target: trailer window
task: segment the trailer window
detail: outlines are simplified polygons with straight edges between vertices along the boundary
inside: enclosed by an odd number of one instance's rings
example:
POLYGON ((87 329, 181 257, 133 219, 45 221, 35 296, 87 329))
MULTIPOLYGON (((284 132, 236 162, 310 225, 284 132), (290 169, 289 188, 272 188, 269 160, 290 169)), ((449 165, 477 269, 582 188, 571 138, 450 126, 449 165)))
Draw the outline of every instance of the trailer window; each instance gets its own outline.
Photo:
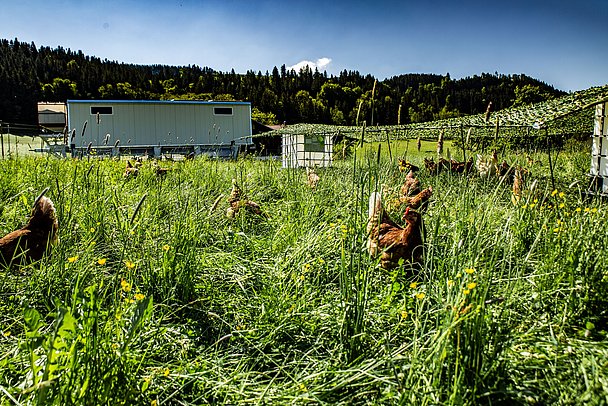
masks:
POLYGON ((113 107, 111 106, 92 106, 90 107, 91 115, 98 115, 96 114, 105 115, 112 115, 113 113, 113 107))
POLYGON ((214 107, 214 115, 233 115, 233 111, 232 107, 214 107))

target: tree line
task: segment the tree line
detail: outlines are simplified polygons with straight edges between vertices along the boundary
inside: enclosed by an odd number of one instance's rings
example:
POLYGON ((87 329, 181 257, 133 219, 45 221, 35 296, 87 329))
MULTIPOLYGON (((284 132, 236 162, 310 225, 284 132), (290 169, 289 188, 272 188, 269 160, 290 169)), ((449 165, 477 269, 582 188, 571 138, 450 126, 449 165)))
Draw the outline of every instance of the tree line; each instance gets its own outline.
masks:
POLYGON ((264 73, 251 70, 243 74, 216 71, 207 67, 128 64, 106 60, 61 47, 54 49, 14 40, 0 39, 0 121, 29 124, 37 124, 37 101, 64 102, 68 99, 175 100, 239 100, 251 102, 254 118, 266 124, 306 122, 345 125, 404 124, 485 112, 490 100, 494 110, 543 101, 565 93, 549 85, 522 74, 509 75, 485 73, 455 80, 449 74, 405 74, 378 81, 373 75, 344 70, 335 76, 306 67, 297 72, 282 65, 264 73))

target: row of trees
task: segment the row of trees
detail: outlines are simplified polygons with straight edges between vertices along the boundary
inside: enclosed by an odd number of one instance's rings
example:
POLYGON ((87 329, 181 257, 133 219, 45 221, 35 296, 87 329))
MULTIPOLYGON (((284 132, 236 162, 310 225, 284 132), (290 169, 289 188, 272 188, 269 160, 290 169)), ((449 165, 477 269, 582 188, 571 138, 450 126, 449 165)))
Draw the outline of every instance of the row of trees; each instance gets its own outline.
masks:
POLYGON ((36 105, 38 101, 64 102, 68 99, 175 99, 208 100, 243 100, 252 102, 255 117, 269 124, 280 122, 294 123, 299 122, 353 125, 365 121, 369 124, 403 124, 483 112, 491 100, 495 109, 545 100, 564 94, 549 85, 524 75, 483 74, 456 80, 451 79, 450 75, 422 74, 406 74, 379 81, 372 76, 344 70, 335 76, 306 67, 300 71, 288 70, 284 65, 269 72, 249 71, 244 74, 218 72, 209 68, 196 66, 134 65, 105 60, 60 47, 56 49, 5 39, 0 41, 0 120, 11 122, 36 124, 36 105))

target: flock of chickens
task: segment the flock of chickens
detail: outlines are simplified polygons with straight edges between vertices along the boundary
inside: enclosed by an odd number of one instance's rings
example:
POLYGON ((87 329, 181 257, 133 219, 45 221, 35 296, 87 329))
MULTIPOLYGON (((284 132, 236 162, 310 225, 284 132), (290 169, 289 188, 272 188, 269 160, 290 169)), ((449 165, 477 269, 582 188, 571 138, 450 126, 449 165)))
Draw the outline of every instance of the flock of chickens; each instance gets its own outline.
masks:
MULTIPOLYGON (((374 192, 370 194, 367 228, 368 241, 366 247, 373 258, 380 256, 380 266, 388 270, 405 262, 412 264, 420 263, 423 257, 423 239, 424 229, 422 215, 433 192, 431 185, 422 190, 420 181, 415 175, 419 168, 403 160, 399 160, 399 171, 406 173, 396 199, 389 202, 403 212, 402 219, 404 225, 399 225, 390 218, 385 207, 383 200, 391 191, 383 185, 381 192, 374 192)), ((0 265, 18 265, 40 260, 57 240, 58 230, 58 221, 53 203, 49 198, 44 196, 45 190, 36 200, 30 218, 25 226, 0 238, 0 265)), ((495 150, 490 158, 477 155, 476 168, 482 178, 498 176, 512 183, 514 199, 519 200, 528 172, 525 168, 507 165, 506 160, 499 164, 495 150)), ((247 198, 234 178, 231 192, 227 200, 229 204, 226 214, 228 218, 234 218, 240 210, 265 218, 270 218, 257 203, 247 198)), ((468 173, 472 170, 473 160, 462 162, 440 158, 438 162, 425 158, 424 163, 427 170, 433 175, 445 170, 455 173, 468 173)), ((125 178, 137 176, 142 161, 136 161, 135 166, 127 160, 124 174, 125 178)), ((307 168, 307 182, 309 187, 316 188, 320 178, 314 169, 307 168)), ((154 169, 157 176, 164 176, 170 169, 162 168, 155 164, 154 169)), ((219 203, 221 195, 213 205, 212 212, 219 203)))
MULTIPOLYGON (((423 240, 424 228, 422 217, 422 213, 433 191, 431 186, 421 191, 419 182, 414 173, 420 169, 406 161, 399 159, 399 168, 401 172, 407 172, 399 192, 398 205, 405 206, 405 210, 402 218, 404 226, 397 224, 389 217, 383 204, 383 196, 385 191, 371 193, 369 201, 367 232, 368 238, 367 247, 370 255, 375 258, 380 254, 380 266, 385 269, 391 269, 404 262, 414 265, 421 262, 424 252, 423 240)), ((485 178, 497 177, 507 183, 512 185, 512 198, 514 203, 520 200, 524 187, 525 181, 529 174, 528 170, 520 166, 511 166, 504 160, 499 164, 497 152, 493 151, 489 158, 478 154, 475 165, 480 177, 485 178)), ((424 158, 424 165, 430 174, 437 174, 443 171, 459 174, 467 174, 472 171, 474 162, 472 157, 466 161, 462 162, 441 158, 435 163, 433 159, 424 158)))

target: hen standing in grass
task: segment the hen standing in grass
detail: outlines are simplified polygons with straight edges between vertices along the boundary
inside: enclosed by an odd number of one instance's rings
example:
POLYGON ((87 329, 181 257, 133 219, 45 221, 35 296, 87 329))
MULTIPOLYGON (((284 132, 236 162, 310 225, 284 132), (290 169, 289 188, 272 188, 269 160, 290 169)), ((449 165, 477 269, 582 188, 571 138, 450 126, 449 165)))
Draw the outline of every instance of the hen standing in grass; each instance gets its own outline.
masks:
POLYGON ((24 227, 8 234, 0 239, 0 265, 23 264, 40 260, 47 251, 51 249, 51 244, 55 243, 57 239, 58 223, 54 206, 52 201, 47 197, 40 195, 35 202, 30 219, 24 227))
POLYGON ((512 195, 511 199, 513 204, 517 204, 521 200, 526 184, 527 178, 529 174, 528 170, 517 165, 514 169, 513 182, 512 191, 512 195))
POLYGON ((367 247, 371 256, 374 257, 381 253, 380 264, 383 269, 391 269, 397 267, 400 259, 412 263, 417 263, 421 261, 423 252, 422 233, 422 222, 421 215, 417 212, 406 208, 403 216, 406 226, 402 227, 392 221, 383 208, 382 202, 381 193, 375 192, 370 195, 369 202, 369 215, 367 227, 368 239, 367 247))
POLYGON ((479 173, 480 177, 485 178, 489 178, 497 175, 498 169, 498 159, 496 150, 494 150, 491 157, 488 158, 478 154, 477 155, 476 167, 479 173))
POLYGON ((424 208, 425 203, 428 201, 432 194, 433 190, 431 186, 423 190, 418 192, 415 196, 403 196, 399 198, 400 203, 406 204, 407 208, 413 209, 417 209, 424 208))
POLYGON ((124 178, 135 177, 138 175, 139 170, 138 168, 133 166, 129 160, 126 161, 125 170, 123 176, 124 178))
POLYGON ((415 172, 419 170, 419 166, 414 165, 410 162, 400 158, 398 160, 398 164, 399 170, 400 172, 413 171, 415 172))
POLYGON ((247 211, 266 218, 270 217, 265 213, 263 212, 258 204, 252 201, 245 198, 241 189, 238 185, 236 179, 232 179, 232 190, 230 195, 228 199, 230 206, 227 210, 227 216, 230 218, 234 218, 241 208, 245 208, 247 211))
POLYGON ((314 168, 306 167, 307 181, 308 186, 312 189, 316 189, 316 187, 320 179, 319 175, 316 172, 314 168))
POLYGON ((410 170, 406 175, 404 183, 401 187, 400 191, 402 195, 407 197, 418 194, 420 191, 420 181, 416 178, 413 170, 410 170))

